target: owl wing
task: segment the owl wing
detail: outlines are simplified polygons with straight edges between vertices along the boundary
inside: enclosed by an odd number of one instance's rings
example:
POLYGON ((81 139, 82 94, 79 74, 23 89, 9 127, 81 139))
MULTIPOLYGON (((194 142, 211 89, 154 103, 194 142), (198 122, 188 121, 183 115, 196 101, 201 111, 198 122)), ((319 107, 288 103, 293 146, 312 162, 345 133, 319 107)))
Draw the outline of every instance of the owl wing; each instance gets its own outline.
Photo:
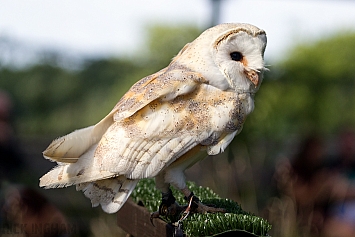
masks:
POLYGON ((174 64, 156 73, 142 79, 133 85, 130 89, 120 100, 109 114, 94 126, 92 126, 82 129, 77 130, 67 135, 54 140, 43 153, 44 157, 52 161, 68 163, 74 163, 78 161, 79 157, 85 153, 94 145, 99 142, 101 138, 114 121, 118 121, 130 116, 157 98, 163 98, 163 100, 170 100, 180 95, 186 94, 194 90, 198 84, 207 82, 200 74, 192 72, 181 66, 173 66, 177 64, 175 62, 174 64))
POLYGON ((106 117, 109 117, 115 114, 115 122, 130 116, 151 102, 159 98, 165 101, 168 101, 173 99, 180 95, 183 95, 192 92, 196 87, 198 85, 202 83, 208 83, 206 79, 201 74, 193 72, 182 66, 176 66, 173 64, 166 68, 165 68, 158 72, 142 79, 133 85, 130 89, 120 100, 113 109, 106 117))
POLYGON ((67 164, 62 164, 58 166, 41 179, 42 186, 49 182, 53 188, 100 180, 120 175, 124 175, 131 179, 135 179, 154 176, 155 174, 208 137, 208 132, 197 137, 194 129, 186 125, 182 119, 192 120, 194 115, 190 114, 183 116, 182 112, 177 115, 169 105, 178 96, 188 96, 207 81, 199 74, 180 67, 166 69, 145 78, 133 85, 108 115, 96 125, 88 128, 76 131, 57 140, 45 152, 52 160, 64 162, 63 158, 57 159, 52 155, 62 153, 61 157, 75 157, 74 162, 67 164), (152 106, 152 102, 160 103, 156 108, 152 106), (174 123, 179 121, 180 125, 176 127, 174 123), (79 143, 80 149, 76 148, 79 143), (70 149, 65 151, 66 146, 70 149), (85 135, 84 138, 78 135, 85 135))
MULTIPOLYGON (((178 68, 166 69, 143 79, 135 84, 121 99, 109 115, 114 117, 114 124, 108 129, 99 143, 95 153, 94 161, 100 169, 125 176, 132 179, 151 177, 155 176, 159 171, 187 152, 211 134, 207 132, 203 132, 198 135, 195 129, 190 126, 183 126, 189 122, 183 120, 195 120, 194 115, 185 111, 175 112, 171 102, 180 95, 182 100, 187 100, 184 96, 192 92, 197 91, 199 86, 207 82, 202 75, 188 70, 179 66, 178 68), (180 122, 179 126, 176 125, 180 122)), ((197 122, 194 126, 198 127, 197 122)))

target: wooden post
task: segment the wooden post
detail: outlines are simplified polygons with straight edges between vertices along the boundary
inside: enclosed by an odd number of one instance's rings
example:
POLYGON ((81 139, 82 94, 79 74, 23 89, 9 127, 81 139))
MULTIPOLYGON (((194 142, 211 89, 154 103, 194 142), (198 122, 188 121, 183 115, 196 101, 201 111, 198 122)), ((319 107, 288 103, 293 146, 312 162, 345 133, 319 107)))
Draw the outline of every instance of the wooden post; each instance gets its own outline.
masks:
POLYGON ((153 219, 154 227, 150 221, 150 217, 151 213, 149 213, 147 209, 134 203, 130 198, 124 205, 117 213, 117 223, 119 227, 132 236, 137 237, 151 237, 155 236, 164 237, 173 237, 173 228, 172 226, 157 218, 153 219))

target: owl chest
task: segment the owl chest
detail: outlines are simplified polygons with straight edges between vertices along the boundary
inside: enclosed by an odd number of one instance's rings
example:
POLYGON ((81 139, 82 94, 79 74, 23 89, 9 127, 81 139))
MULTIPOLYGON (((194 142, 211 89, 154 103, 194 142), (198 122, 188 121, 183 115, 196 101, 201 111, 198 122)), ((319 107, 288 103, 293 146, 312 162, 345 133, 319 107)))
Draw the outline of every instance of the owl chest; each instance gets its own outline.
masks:
POLYGON ((184 127, 188 130, 194 129, 193 130, 201 132, 207 131, 212 132, 220 132, 233 133, 241 128, 245 120, 246 116, 250 113, 249 104, 252 102, 249 97, 240 95, 233 93, 225 93, 218 96, 205 95, 196 97, 184 98, 178 98, 170 103, 175 114, 174 119, 175 125, 180 128, 184 127))

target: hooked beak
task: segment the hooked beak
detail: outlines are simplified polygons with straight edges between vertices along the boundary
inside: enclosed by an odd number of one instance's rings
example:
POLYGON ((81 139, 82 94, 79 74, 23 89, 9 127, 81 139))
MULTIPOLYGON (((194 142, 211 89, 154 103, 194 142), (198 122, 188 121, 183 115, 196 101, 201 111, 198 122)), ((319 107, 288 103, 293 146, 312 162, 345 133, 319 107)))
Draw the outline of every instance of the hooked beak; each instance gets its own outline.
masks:
POLYGON ((259 85, 260 80, 259 79, 259 73, 257 71, 253 70, 245 70, 244 72, 249 80, 254 84, 255 88, 259 85))

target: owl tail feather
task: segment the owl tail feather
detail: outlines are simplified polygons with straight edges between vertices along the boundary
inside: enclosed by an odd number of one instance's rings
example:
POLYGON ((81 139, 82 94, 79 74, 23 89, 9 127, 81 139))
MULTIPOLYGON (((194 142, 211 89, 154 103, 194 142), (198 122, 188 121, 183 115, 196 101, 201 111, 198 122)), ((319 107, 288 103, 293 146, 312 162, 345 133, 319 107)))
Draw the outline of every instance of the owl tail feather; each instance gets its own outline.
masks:
POLYGON ((61 188, 81 183, 85 183, 92 182, 98 180, 110 178, 117 176, 118 174, 107 171, 101 170, 93 161, 94 157, 94 153, 96 149, 97 145, 95 144, 88 149, 83 155, 79 157, 78 161, 75 163, 61 163, 50 171, 44 175, 40 179, 40 187, 51 188, 61 188))
POLYGON ((100 204, 103 210, 107 213, 114 213, 118 211, 123 205, 126 201, 134 189, 138 181, 139 180, 130 180, 123 176, 120 176, 112 178, 103 180, 99 180, 94 182, 78 184, 76 187, 77 191, 83 191, 84 195, 91 200, 92 206, 95 207, 100 204))
POLYGON ((68 134, 53 141, 52 142, 43 153, 44 157, 53 161, 67 163, 73 163, 77 162, 80 157, 85 153, 94 145, 98 143, 107 129, 113 122, 111 113, 98 123, 96 125, 76 130, 68 134))
POLYGON ((62 188, 83 183, 92 182, 98 180, 110 178, 117 176, 118 175, 107 171, 89 172, 85 171, 85 169, 79 170, 76 175, 72 175, 70 171, 71 165, 59 165, 41 177, 40 180, 39 186, 47 189, 54 188, 62 188), (85 173, 87 175, 81 175, 81 173, 85 173))
POLYGON ((98 142, 99 138, 94 136, 93 137, 94 125, 89 127, 77 130, 69 134, 59 138, 53 141, 52 142, 43 153, 44 157, 53 161, 59 162, 70 163, 76 163, 80 156, 84 153, 94 144, 98 142))

